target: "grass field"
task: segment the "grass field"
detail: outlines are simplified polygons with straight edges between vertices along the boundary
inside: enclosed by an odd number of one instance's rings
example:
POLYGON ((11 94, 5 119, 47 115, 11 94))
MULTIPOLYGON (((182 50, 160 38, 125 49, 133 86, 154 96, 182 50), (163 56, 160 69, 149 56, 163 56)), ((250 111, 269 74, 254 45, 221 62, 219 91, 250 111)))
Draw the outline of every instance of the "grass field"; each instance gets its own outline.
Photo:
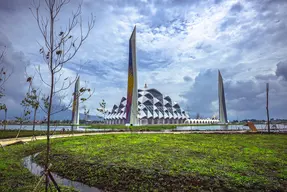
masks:
MULTIPOLYGON (((77 138, 69 138, 61 139, 61 141, 53 144, 53 150, 51 158, 53 166, 52 170, 65 177, 73 180, 77 180, 89 185, 111 191, 205 191, 286 191, 287 185, 287 135, 264 135, 256 134, 252 135, 246 134, 225 135, 209 134, 158 134, 154 135, 142 134, 122 134, 120 135, 102 135, 77 138)), ((38 163, 43 163, 43 155, 39 155, 38 163)))

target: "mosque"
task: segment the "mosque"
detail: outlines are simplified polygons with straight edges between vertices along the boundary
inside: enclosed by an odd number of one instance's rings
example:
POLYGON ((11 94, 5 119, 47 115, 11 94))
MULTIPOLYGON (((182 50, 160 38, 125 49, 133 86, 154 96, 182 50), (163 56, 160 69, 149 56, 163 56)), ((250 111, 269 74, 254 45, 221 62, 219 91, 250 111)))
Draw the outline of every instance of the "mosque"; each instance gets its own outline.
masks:
POLYGON ((114 105, 111 111, 109 111, 105 119, 106 124, 140 125, 155 124, 210 124, 221 123, 226 124, 227 120, 224 91, 222 77, 219 70, 218 73, 218 87, 219 109, 219 120, 213 118, 209 119, 190 119, 188 114, 181 108, 179 104, 173 101, 171 97, 162 93, 158 90, 153 88, 148 88, 146 84, 143 89, 137 89, 137 76, 136 53, 136 27, 135 27, 130 38, 129 43, 129 52, 128 75, 127 93, 127 97, 122 97, 118 105, 114 105))
MULTIPOLYGON (((139 120, 139 124, 143 125, 150 124, 181 124, 185 122, 189 117, 181 107, 178 103, 172 101, 171 97, 164 95, 156 89, 148 89, 146 84, 144 89, 138 89, 138 112, 137 116, 139 120)), ((112 111, 107 114, 106 120, 106 124, 125 124, 126 120, 126 111, 127 99, 123 96, 118 105, 114 105, 112 111)))

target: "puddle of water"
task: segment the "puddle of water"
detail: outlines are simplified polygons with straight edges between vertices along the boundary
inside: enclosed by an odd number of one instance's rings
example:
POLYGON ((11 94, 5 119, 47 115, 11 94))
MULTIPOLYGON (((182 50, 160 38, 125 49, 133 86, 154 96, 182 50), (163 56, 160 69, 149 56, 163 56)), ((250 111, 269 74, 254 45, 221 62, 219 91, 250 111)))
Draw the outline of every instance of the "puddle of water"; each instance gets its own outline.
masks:
POLYGON ((178 131, 210 131, 217 131, 240 130, 247 130, 248 128, 241 125, 215 125, 209 126, 211 125, 194 126, 190 125, 192 126, 179 125, 181 126, 178 126, 173 130, 178 131))
MULTIPOLYGON (((80 191, 81 192, 101 192, 103 191, 99 189, 94 187, 91 187, 82 183, 74 181, 68 180, 70 179, 63 178, 54 173, 51 172, 52 175, 57 183, 58 184, 64 185, 69 187, 73 187, 75 189, 80 191)), ((37 153, 38 154, 28 156, 23 159, 24 161, 23 165, 26 168, 33 174, 37 176, 41 176, 44 169, 43 167, 33 162, 33 157, 35 157, 39 154, 37 153)))
POLYGON ((83 128, 77 128, 77 131, 83 131, 83 132, 87 130, 88 131, 102 132, 108 131, 112 131, 112 129, 103 129, 91 128, 87 129, 83 128))

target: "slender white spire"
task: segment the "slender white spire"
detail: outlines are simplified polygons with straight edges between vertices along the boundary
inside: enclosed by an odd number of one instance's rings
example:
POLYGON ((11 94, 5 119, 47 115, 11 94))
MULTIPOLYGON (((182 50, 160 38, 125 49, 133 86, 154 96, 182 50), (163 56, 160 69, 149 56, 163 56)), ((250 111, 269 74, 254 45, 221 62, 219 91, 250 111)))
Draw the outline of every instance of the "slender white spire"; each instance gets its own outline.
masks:
POLYGON ((229 122, 227 120, 227 114, 226 110, 225 97, 223 81, 220 71, 218 69, 218 90, 219 106, 219 122, 221 123, 225 123, 229 122))
POLYGON ((138 124, 138 97, 137 78, 137 72, 136 53, 136 26, 135 26, 129 41, 129 56, 128 75, 128 79, 127 96, 126 115, 126 124, 134 124, 132 125, 138 124))
POLYGON ((72 113, 72 124, 75 125, 79 125, 79 94, 80 82, 80 78, 79 76, 77 80, 76 80, 74 92, 73 104, 72 113))

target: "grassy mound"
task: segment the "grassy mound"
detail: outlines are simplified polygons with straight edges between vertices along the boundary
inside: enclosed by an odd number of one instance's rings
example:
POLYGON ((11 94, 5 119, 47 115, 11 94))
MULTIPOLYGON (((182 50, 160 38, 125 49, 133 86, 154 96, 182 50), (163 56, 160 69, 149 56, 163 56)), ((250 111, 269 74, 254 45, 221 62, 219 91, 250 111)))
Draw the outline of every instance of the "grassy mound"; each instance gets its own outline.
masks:
MULTIPOLYGON (((105 135, 89 136, 74 138, 67 138, 61 139, 61 142, 54 143, 51 159, 53 165, 52 170, 67 178, 110 191, 190 191, 197 190, 202 191, 206 190, 221 191, 284 191, 287 187, 287 135, 245 135, 190 134, 182 134, 178 135, 168 134, 122 134, 118 135, 105 135)), ((37 162, 43 163, 43 155, 39 155, 37 162)))

